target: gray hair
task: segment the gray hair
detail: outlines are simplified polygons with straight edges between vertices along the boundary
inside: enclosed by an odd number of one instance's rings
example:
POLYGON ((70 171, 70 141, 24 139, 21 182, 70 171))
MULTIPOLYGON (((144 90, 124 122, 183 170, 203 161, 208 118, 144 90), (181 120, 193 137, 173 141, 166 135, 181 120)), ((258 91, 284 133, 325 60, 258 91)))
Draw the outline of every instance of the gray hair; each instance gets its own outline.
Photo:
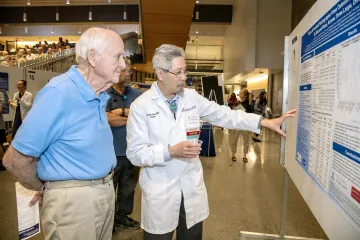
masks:
POLYGON ((107 46, 108 38, 108 34, 106 34, 107 31, 111 31, 103 28, 93 27, 88 29, 81 35, 79 40, 76 44, 75 48, 76 54, 76 61, 78 64, 83 61, 87 61, 87 58, 88 50, 93 49, 97 51, 98 53, 102 53, 105 49, 107 46))
POLYGON ((167 70, 171 69, 172 65, 172 60, 179 57, 185 57, 185 53, 183 49, 174 45, 164 44, 155 50, 155 53, 152 60, 154 70, 161 68, 167 70))
POLYGON ((125 62, 126 67, 127 66, 131 66, 131 64, 132 64, 130 59, 129 58, 125 58, 124 60, 125 62))

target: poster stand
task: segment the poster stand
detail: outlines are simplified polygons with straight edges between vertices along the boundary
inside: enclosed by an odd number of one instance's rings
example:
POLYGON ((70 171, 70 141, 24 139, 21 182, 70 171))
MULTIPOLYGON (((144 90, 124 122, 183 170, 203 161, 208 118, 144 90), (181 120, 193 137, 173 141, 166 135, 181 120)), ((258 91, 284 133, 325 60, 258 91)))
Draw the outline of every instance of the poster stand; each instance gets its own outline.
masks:
MULTIPOLYGON (((321 239, 292 236, 285 235, 285 230, 287 211, 288 198, 289 178, 289 174, 284 166, 285 160, 285 150, 286 140, 283 136, 281 139, 280 158, 280 163, 284 169, 283 188, 282 205, 280 226, 280 230, 279 234, 272 234, 252 232, 240 231, 240 240, 255 239, 279 239, 284 240, 282 239, 291 240, 319 240, 321 239)), ((283 89, 284 87, 283 96, 283 105, 282 114, 287 113, 288 89, 288 76, 287 72, 289 63, 289 37, 285 37, 284 64, 284 70, 283 89)), ((286 129, 286 120, 281 127, 285 132, 286 129)))

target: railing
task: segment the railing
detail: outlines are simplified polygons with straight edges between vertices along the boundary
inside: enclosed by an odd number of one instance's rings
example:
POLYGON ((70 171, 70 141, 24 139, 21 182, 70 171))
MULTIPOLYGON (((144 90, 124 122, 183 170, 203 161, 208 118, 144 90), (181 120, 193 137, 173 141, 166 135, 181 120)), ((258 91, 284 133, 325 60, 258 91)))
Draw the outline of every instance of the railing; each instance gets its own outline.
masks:
POLYGON ((223 60, 219 60, 203 59, 204 60, 198 59, 186 59, 187 69, 193 72, 199 71, 206 72, 222 72, 223 70, 223 65, 224 61, 223 60))
POLYGON ((39 57, 33 60, 29 60, 25 62, 19 63, 19 67, 36 70, 49 71, 61 73, 63 73, 69 70, 71 66, 75 64, 76 63, 75 58, 75 51, 72 49, 66 49, 59 53, 49 54, 44 55, 43 57, 39 57))

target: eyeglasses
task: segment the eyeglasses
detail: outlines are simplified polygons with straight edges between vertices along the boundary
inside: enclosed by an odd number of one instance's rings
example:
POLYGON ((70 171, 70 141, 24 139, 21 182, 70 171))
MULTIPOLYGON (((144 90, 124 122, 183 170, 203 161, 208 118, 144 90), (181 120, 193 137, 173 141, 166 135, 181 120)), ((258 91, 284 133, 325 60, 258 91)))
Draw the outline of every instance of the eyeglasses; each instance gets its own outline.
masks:
POLYGON ((176 73, 174 73, 168 70, 162 69, 164 68, 158 68, 168 73, 170 73, 177 77, 179 80, 183 74, 186 78, 189 73, 189 71, 185 70, 187 71, 183 71, 176 73))
POLYGON ((129 70, 123 69, 122 68, 121 73, 125 73, 126 72, 130 75, 133 73, 132 70, 129 70))

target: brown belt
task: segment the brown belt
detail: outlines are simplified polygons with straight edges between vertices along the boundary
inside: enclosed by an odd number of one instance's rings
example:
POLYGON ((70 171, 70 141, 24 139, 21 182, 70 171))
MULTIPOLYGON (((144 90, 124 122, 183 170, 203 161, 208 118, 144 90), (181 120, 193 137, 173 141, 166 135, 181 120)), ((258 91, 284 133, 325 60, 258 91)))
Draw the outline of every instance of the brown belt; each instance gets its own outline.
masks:
POLYGON ((89 186, 93 186, 107 183, 112 180, 114 173, 114 171, 111 171, 108 175, 103 178, 99 179, 91 180, 75 180, 55 181, 49 181, 45 182, 45 189, 50 189, 67 188, 80 187, 89 186))

